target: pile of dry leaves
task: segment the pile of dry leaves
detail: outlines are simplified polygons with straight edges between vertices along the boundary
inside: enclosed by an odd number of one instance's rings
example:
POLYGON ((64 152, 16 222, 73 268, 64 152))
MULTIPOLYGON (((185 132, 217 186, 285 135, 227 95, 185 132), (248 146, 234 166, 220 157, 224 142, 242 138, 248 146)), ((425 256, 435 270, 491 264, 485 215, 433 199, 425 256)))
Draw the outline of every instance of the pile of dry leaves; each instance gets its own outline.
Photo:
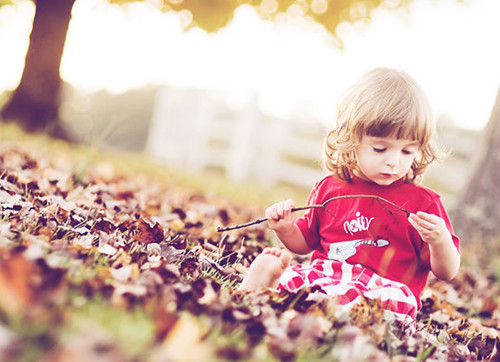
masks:
POLYGON ((242 207, 221 198, 151 180, 141 175, 118 175, 109 164, 90 164, 83 174, 70 158, 59 155, 40 155, 9 145, 2 145, 0 153, 0 360, 93 360, 199 360, 216 359, 239 360, 469 360, 500 359, 498 349, 500 322, 498 306, 499 284, 493 273, 463 270, 451 284, 432 280, 424 295, 422 308, 414 334, 382 319, 382 312, 378 303, 367 301, 346 315, 336 309, 334 302, 315 290, 303 291, 297 294, 271 292, 247 293, 235 290, 249 264, 269 243, 270 235, 263 225, 225 233, 217 233, 217 227, 241 223, 258 217, 259 210, 242 207))

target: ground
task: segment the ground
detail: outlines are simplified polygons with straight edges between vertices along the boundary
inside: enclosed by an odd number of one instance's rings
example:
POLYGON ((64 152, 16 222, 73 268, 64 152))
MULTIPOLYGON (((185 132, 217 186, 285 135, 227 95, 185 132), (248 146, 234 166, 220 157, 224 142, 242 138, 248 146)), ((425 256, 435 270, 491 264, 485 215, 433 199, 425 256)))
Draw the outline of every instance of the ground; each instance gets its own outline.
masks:
POLYGON ((337 310, 334 302, 313 289, 295 294, 271 291, 245 292, 236 289, 250 264, 263 249, 274 243, 271 234, 264 224, 222 233, 216 227, 239 224, 261 217, 265 208, 258 202, 244 202, 229 188, 207 188, 208 182, 189 182, 164 166, 131 154, 114 155, 97 150, 40 140, 18 134, 0 139, 0 306, 0 360, 93 360, 97 358, 107 361, 264 360, 272 361, 363 360, 500 360, 498 348, 500 325, 498 303, 500 270, 491 247, 480 254, 472 247, 464 246, 462 252, 464 262, 459 275, 449 284, 431 278, 423 296, 423 307, 414 333, 383 320, 380 306, 375 302, 366 301, 346 315, 337 310))

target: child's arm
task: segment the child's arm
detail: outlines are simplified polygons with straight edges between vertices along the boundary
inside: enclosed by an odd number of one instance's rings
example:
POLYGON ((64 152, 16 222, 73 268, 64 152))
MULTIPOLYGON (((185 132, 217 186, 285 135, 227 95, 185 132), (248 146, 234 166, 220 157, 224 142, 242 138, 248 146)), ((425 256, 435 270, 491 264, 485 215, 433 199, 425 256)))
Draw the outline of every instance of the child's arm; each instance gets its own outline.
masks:
POLYGON ((287 201, 279 202, 269 207, 266 211, 266 217, 268 220, 269 227, 274 231, 277 236, 287 249, 296 254, 307 254, 313 251, 307 244, 301 231, 295 223, 296 218, 295 213, 291 211, 294 206, 292 199, 287 201))
POLYGON ((431 262, 431 268, 434 275, 438 278, 444 280, 450 280, 454 278, 458 272, 460 264, 460 255, 453 242, 451 235, 446 226, 445 222, 442 218, 435 215, 423 212, 417 212, 417 214, 411 214, 409 218, 409 222, 419 233, 424 241, 429 245, 431 262))

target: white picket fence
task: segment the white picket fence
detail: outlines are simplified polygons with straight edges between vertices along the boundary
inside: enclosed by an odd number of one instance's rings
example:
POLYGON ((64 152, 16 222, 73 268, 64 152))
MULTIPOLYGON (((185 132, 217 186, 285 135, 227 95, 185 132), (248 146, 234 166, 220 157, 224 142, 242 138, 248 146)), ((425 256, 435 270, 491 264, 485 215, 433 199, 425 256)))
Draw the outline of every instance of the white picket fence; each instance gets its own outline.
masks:
POLYGON ((229 103, 230 95, 222 92, 210 92, 193 89, 183 89, 162 87, 157 94, 147 145, 147 151, 154 156, 163 159, 168 163, 195 172, 210 170, 219 170, 232 180, 239 182, 254 179, 267 186, 271 186, 281 183, 300 186, 310 187, 326 173, 321 168, 325 126, 316 121, 279 119, 268 117, 259 110, 257 97, 253 96, 243 107, 234 107, 229 103))

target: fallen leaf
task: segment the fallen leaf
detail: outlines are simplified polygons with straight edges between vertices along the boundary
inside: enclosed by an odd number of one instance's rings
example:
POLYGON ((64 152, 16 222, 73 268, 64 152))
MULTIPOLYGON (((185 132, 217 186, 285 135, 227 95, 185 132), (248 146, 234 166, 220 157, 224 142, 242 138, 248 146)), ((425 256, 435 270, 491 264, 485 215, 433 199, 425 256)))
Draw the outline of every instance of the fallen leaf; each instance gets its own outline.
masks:
POLYGON ((157 222, 153 224, 149 222, 142 218, 140 218, 138 222, 137 228, 138 232, 134 235, 134 239, 142 243, 148 244, 151 243, 161 243, 164 239, 164 232, 162 227, 157 222))

